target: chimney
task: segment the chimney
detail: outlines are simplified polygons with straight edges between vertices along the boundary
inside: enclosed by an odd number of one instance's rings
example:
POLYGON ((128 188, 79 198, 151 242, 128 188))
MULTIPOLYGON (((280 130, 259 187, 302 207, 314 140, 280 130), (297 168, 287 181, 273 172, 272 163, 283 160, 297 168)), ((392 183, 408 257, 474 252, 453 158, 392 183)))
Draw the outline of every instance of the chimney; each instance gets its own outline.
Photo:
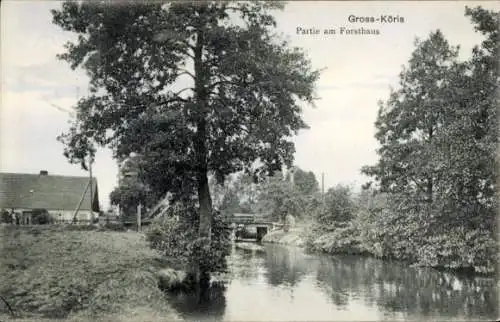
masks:
POLYGON ((48 171, 46 170, 41 170, 40 172, 40 176, 47 176, 48 175, 48 171))

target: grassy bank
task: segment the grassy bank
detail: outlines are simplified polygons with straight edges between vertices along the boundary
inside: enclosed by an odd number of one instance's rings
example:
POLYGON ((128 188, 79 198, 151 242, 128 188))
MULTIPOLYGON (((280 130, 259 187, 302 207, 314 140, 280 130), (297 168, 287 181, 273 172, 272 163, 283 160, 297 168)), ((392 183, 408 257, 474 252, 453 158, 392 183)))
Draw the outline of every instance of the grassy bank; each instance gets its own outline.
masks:
POLYGON ((304 248, 310 251, 331 254, 353 254, 366 255, 369 253, 359 248, 359 243, 354 235, 348 229, 338 230, 334 233, 323 232, 321 233, 312 233, 310 226, 301 226, 290 229, 287 233, 281 229, 270 232, 263 237, 262 241, 266 243, 271 243, 294 246, 304 248))
MULTIPOLYGON (((158 288, 157 271, 167 265, 159 254, 148 247, 142 235, 135 233, 128 233, 104 231, 70 231, 62 227, 50 226, 27 227, 17 226, 2 226, 0 230, 2 245, 2 260, 0 264, 0 294, 11 306, 17 318, 40 320, 44 318, 80 321, 149 321, 178 319, 176 315, 167 303, 163 294, 158 288)), ((0 306, 3 315, 0 319, 10 317, 9 310, 3 302, 0 306)))
POLYGON ((302 247, 305 245, 305 228, 296 227, 291 229, 287 233, 280 229, 280 230, 271 231, 263 237, 262 242, 268 243, 272 243, 302 247))

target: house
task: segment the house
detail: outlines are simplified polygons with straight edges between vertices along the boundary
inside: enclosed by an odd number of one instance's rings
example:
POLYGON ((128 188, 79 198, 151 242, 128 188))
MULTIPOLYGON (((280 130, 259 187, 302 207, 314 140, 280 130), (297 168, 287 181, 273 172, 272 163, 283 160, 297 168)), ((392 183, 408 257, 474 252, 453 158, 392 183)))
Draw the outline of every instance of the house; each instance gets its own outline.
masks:
POLYGON ((79 223, 90 223, 93 219, 98 217, 99 211, 98 189, 97 180, 93 177, 92 184, 92 189, 89 189, 89 177, 83 177, 66 176, 56 175, 49 175, 48 171, 43 170, 38 174, 12 173, 0 173, 0 210, 7 211, 11 213, 15 213, 20 224, 30 224, 32 219, 31 216, 34 209, 44 209, 49 213, 55 222, 73 222, 75 211, 80 205, 76 218, 79 223), (92 190, 92 199, 90 197, 90 190, 92 190), (90 209, 92 200, 92 210, 90 209))

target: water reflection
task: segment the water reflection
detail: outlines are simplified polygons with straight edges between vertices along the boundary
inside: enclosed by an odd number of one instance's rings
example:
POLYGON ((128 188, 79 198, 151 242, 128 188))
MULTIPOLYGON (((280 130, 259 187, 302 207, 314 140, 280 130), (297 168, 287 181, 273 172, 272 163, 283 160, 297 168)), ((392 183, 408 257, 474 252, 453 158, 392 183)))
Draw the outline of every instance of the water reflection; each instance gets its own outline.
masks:
POLYGON ((278 245, 268 245, 266 248, 265 259, 264 263, 266 270, 266 275, 269 285, 278 286, 283 284, 289 286, 296 286, 300 280, 304 277, 310 268, 310 264, 307 260, 307 256, 299 249, 295 248, 290 248, 288 249, 278 245))
POLYGON ((317 278, 321 286, 337 305, 346 304, 350 298, 362 298, 367 305, 376 305, 384 311, 391 313, 401 313, 407 316, 422 318, 432 317, 449 318, 454 317, 473 318, 494 318, 498 316, 498 298, 493 278, 460 278, 450 273, 440 272, 430 269, 409 267, 397 262, 387 262, 374 259, 342 256, 343 257, 320 258, 320 264, 317 271, 317 278))
POLYGON ((338 256, 308 255, 297 249, 273 245, 265 245, 265 251, 234 249, 229 259, 230 267, 227 289, 215 287, 200 304, 196 295, 180 294, 170 296, 174 307, 188 319, 205 320, 229 320, 233 321, 254 320, 266 321, 275 320, 367 320, 425 320, 434 319, 441 320, 458 319, 462 320, 493 319, 498 317, 498 297, 494 278, 465 278, 429 269, 409 267, 398 262, 387 262, 374 259, 354 256, 338 256))
POLYGON ((226 302, 225 291, 225 287, 220 284, 212 285, 212 286, 201 294, 194 292, 187 293, 179 291, 169 294, 169 303, 171 303, 172 307, 178 311, 185 320, 222 320, 225 312, 226 302))
POLYGON ((249 283, 253 283, 259 276, 263 267, 265 267, 264 259, 267 254, 267 251, 260 251, 238 248, 234 247, 232 252, 228 260, 230 273, 228 277, 229 280, 234 280, 238 279, 245 282, 249 283))

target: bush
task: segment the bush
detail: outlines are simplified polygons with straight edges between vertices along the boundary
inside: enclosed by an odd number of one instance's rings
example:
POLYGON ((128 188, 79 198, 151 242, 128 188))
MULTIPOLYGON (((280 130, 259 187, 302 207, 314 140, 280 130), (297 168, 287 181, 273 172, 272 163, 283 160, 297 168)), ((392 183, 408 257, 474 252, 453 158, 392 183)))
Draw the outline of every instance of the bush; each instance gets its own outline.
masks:
POLYGON ((498 247, 495 241, 492 237, 489 232, 482 230, 467 231, 462 227, 457 227, 437 235, 431 236, 423 240, 422 244, 416 251, 418 265, 427 266, 438 268, 459 269, 473 271, 480 273, 494 273, 498 257, 498 247))
POLYGON ((230 233, 225 228, 220 212, 215 212, 212 224, 212 240, 209 241, 204 238, 199 238, 198 233, 198 226, 199 218, 197 210, 194 206, 177 203, 171 207, 165 216, 155 219, 147 233, 147 240, 152 248, 160 250, 168 257, 176 260, 178 265, 184 269, 191 270, 199 264, 202 270, 208 273, 225 272, 227 268, 226 256, 230 254, 230 233))
POLYGON ((359 210, 355 222, 360 231, 362 247, 375 256, 382 258, 391 258, 408 261, 417 265, 460 270, 466 269, 480 273, 494 273, 498 256, 498 246, 492 233, 486 229, 470 228, 465 224, 454 219, 460 211, 447 204, 437 202, 424 208, 416 202, 408 201, 396 195, 386 195, 382 194, 372 195, 367 194, 358 199, 359 210))
POLYGON ((331 253, 369 253, 377 257, 401 260, 417 265, 490 274, 496 272, 496 264, 498 260, 498 245, 491 225, 485 221, 494 206, 466 207, 444 198, 433 200, 432 204, 422 202, 406 195, 377 193, 373 191, 364 191, 355 198, 351 197, 348 188, 338 187, 330 190, 325 197, 326 207, 318 215, 306 238, 306 247, 310 250, 331 253))
POLYGON ((353 222, 356 215, 356 205, 352 197, 350 187, 339 185, 328 190, 324 197, 324 208, 316 212, 315 217, 315 221, 306 239, 306 247, 310 250, 331 253, 360 253, 364 252, 361 242, 360 233, 358 228, 353 222))
POLYGON ((306 240, 306 248, 311 251, 318 251, 333 254, 339 253, 360 254, 365 253, 366 249, 363 247, 359 230, 352 222, 348 223, 340 223, 333 227, 330 227, 328 230, 324 229, 318 230, 318 228, 314 228, 308 236, 306 240))
POLYGON ((12 223, 12 216, 10 212, 6 210, 1 210, 1 222, 4 223, 12 223))

